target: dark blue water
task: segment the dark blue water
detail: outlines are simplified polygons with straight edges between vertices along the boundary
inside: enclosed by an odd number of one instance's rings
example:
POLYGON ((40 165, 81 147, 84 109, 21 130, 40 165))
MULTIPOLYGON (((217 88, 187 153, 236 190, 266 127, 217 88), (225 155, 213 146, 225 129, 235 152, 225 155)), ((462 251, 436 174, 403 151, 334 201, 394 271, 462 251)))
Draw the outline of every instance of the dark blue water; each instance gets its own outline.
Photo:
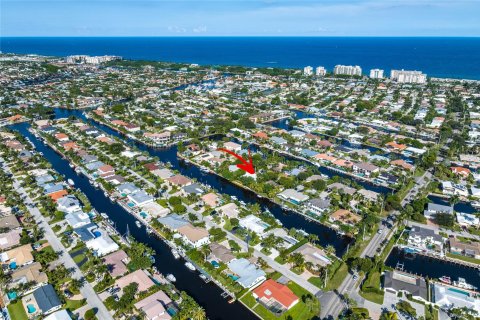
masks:
POLYGON ((480 278, 478 269, 472 268, 438 259, 416 254, 417 255, 405 254, 403 250, 396 248, 394 248, 385 263, 388 266, 395 268, 399 262, 404 264, 404 271, 426 277, 427 276, 431 279, 447 276, 451 277, 452 281, 456 281, 460 277, 464 278, 469 283, 480 289, 480 278))
POLYGON ((206 65, 236 65, 262 67, 277 67, 300 68, 307 65, 317 66, 322 65, 331 71, 336 64, 349 64, 360 65, 366 74, 372 68, 384 68, 388 74, 391 69, 415 69, 423 71, 429 76, 455 78, 480 79, 480 38, 430 37, 265 37, 135 37, 87 38, 61 37, 57 38, 3 37, 0 40, 0 49, 4 52, 61 56, 76 54, 103 55, 108 54, 122 56, 129 59, 136 59, 196 63, 206 65))
MULTIPOLYGON (((459 202, 454 204, 454 210, 457 212, 470 213, 474 213, 478 211, 479 211, 472 206, 471 203, 467 202, 459 201, 459 202)), ((433 203, 442 205, 449 206, 451 205, 448 200, 443 198, 431 195, 427 197, 433 203)))
POLYGON ((324 225, 314 222, 306 220, 303 216, 283 209, 278 205, 265 198, 260 199, 252 192, 239 187, 227 180, 216 175, 202 172, 198 167, 181 161, 177 156, 177 150, 176 146, 168 148, 152 148, 140 143, 138 143, 122 135, 109 127, 87 119, 83 116, 82 111, 77 110, 55 109, 56 117, 66 117, 73 115, 86 121, 109 134, 120 138, 132 145, 143 151, 147 151, 152 156, 156 156, 164 163, 169 162, 172 166, 172 168, 177 170, 182 174, 190 178, 194 178, 200 182, 210 186, 222 193, 234 196, 248 203, 258 203, 264 209, 268 209, 276 218, 280 220, 285 228, 292 228, 301 229, 311 234, 316 234, 319 238, 318 243, 324 247, 330 245, 334 247, 337 256, 342 256, 346 249, 348 244, 352 242, 351 238, 339 235, 336 231, 324 225))
POLYGON ((169 247, 161 240, 153 236, 148 236, 144 226, 138 228, 135 223, 136 219, 132 216, 122 207, 116 203, 111 202, 100 189, 94 188, 84 176, 78 174, 69 166, 69 162, 63 158, 49 147, 45 145, 37 138, 28 131, 29 126, 28 122, 11 126, 33 142, 37 150, 43 153, 44 157, 51 163, 53 168, 67 179, 71 179, 75 182, 75 187, 84 192, 94 208, 99 212, 105 212, 114 223, 116 228, 121 234, 125 234, 128 226, 130 233, 136 240, 144 243, 154 249, 156 253, 155 258, 155 265, 159 271, 164 274, 172 273, 177 279, 175 285, 178 289, 186 292, 196 300, 205 310, 209 319, 235 319, 239 320, 252 319, 257 319, 250 311, 241 304, 237 302, 229 304, 226 299, 221 297, 222 290, 212 283, 207 284, 199 278, 198 273, 189 271, 184 265, 184 261, 180 259, 176 260, 171 253, 169 247))

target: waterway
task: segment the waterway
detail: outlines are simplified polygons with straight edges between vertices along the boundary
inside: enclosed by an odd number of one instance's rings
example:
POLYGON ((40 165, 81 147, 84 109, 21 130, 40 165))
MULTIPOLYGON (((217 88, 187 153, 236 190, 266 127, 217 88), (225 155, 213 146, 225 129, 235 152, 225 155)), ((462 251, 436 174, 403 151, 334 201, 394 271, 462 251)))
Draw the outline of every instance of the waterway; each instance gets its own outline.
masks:
POLYGON ((417 254, 407 254, 402 250, 398 248, 394 248, 387 259, 385 263, 388 267, 396 268, 398 262, 403 264, 403 270, 407 272, 420 275, 424 277, 429 277, 430 279, 439 278, 443 276, 449 276, 453 281, 457 281, 459 277, 464 278, 468 284, 469 283, 480 289, 480 277, 478 269, 447 261, 417 254))
POLYGON ((342 256, 349 244, 353 241, 351 238, 340 235, 333 229, 321 224, 310 221, 298 214, 282 209, 282 207, 265 198, 258 198, 255 193, 239 187, 229 181, 214 174, 202 172, 198 167, 180 160, 177 156, 177 147, 173 146, 168 148, 153 148, 137 142, 112 129, 107 126, 86 118, 81 111, 77 110, 59 109, 55 109, 55 115, 57 118, 66 117, 73 115, 86 121, 109 134, 122 139, 131 145, 135 145, 140 150, 148 152, 152 156, 156 156, 164 163, 169 162, 172 166, 172 168, 177 170, 182 174, 190 178, 194 178, 200 182, 210 186, 222 193, 234 196, 247 203, 258 203, 263 210, 268 209, 276 218, 280 220, 285 228, 294 228, 303 230, 308 233, 315 234, 319 237, 319 243, 323 246, 331 245, 335 248, 336 256, 342 256))
POLYGON ((186 268, 182 259, 176 260, 171 253, 169 247, 161 240, 154 236, 149 236, 146 232, 145 227, 138 228, 135 223, 136 219, 132 216, 119 205, 110 201, 101 190, 94 188, 84 176, 78 174, 69 166, 69 162, 63 158, 49 147, 28 131, 29 123, 22 123, 10 127, 30 139, 33 143, 38 151, 43 153, 44 157, 51 163, 53 168, 68 179, 73 179, 75 186, 85 193, 94 208, 99 212, 105 212, 114 223, 116 228, 121 234, 125 234, 128 226, 131 235, 138 241, 144 243, 154 249, 156 253, 155 258, 155 265, 159 271, 164 274, 172 273, 176 278, 175 286, 179 289, 186 292, 191 296, 204 308, 209 319, 236 319, 240 320, 251 319, 258 319, 244 306, 238 302, 229 304, 227 300, 221 297, 222 290, 212 283, 207 284, 199 277, 197 272, 193 272, 186 268))

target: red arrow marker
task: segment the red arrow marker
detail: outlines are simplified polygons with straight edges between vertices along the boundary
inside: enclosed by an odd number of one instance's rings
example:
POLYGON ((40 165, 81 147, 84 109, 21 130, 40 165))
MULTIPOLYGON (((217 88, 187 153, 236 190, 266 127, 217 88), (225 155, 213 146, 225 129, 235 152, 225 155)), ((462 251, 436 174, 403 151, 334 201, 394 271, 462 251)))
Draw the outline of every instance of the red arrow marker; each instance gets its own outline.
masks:
POLYGON ((252 158, 250 154, 250 150, 248 151, 249 153, 249 158, 248 162, 241 156, 229 150, 221 148, 220 148, 217 150, 226 152, 232 155, 242 162, 241 164, 237 164, 237 166, 238 168, 247 172, 250 174, 254 174, 255 172, 254 166, 253 165, 252 158))

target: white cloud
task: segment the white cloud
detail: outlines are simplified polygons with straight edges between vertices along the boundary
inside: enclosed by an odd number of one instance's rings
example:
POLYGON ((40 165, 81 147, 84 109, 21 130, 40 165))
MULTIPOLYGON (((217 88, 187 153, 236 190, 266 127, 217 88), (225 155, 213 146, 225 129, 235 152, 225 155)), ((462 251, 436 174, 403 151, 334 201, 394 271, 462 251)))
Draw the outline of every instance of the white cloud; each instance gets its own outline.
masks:
POLYGON ((194 28, 191 30, 195 33, 206 33, 207 31, 207 27, 205 26, 199 26, 194 28))
POLYGON ((168 26, 168 28, 167 28, 169 32, 178 33, 185 33, 187 31, 186 28, 178 26, 174 25, 176 26, 168 26))

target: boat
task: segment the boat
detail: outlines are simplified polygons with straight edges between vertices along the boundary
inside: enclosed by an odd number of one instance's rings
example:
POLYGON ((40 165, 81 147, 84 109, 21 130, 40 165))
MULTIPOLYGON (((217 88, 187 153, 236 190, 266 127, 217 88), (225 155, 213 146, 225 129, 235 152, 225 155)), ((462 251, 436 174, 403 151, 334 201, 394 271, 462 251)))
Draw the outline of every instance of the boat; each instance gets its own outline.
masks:
POLYGON ((75 184, 73 180, 72 179, 68 179, 67 182, 70 186, 74 186, 75 184))
POLYGON ((201 273, 199 276, 202 280, 207 281, 208 281, 208 277, 205 275, 201 273))
POLYGON ((439 278, 440 281, 447 284, 451 284, 452 282, 450 277, 446 276, 443 276, 439 278))
POLYGON ((98 188, 99 186, 100 185, 96 182, 93 183, 93 184, 95 188, 98 188))
POLYGON ((175 282, 176 280, 175 276, 172 274, 167 274, 166 277, 166 279, 170 281, 171 282, 175 282))
POLYGON ((209 169, 206 167, 202 167, 199 169, 203 172, 209 172, 209 169))
POLYGON ((142 227, 141 226, 141 222, 137 220, 136 219, 135 223, 138 228, 142 227))
POLYGON ((155 260, 156 261, 154 256, 152 255, 150 255, 149 258, 153 265, 154 262, 155 264, 155 260))
POLYGON ((480 209, 480 201, 475 201, 471 202, 472 207, 476 209, 480 209))
POLYGON ((154 230, 149 227, 147 227, 146 230, 147 234, 151 234, 153 231, 154 230))
POLYGON ((108 219, 109 218, 107 214, 103 212, 99 214, 105 219, 108 219))
POLYGON ((461 288, 469 290, 473 290, 477 289, 476 287, 466 282, 467 281, 463 278, 459 277, 458 280, 453 282, 453 285, 458 287, 461 288))
POLYGON ((185 265, 186 267, 192 271, 195 271, 196 269, 194 265, 190 262, 186 262, 185 265))
POLYGON ((74 168, 75 167, 74 164, 70 163, 69 164, 70 168, 74 168))
POLYGON ((235 196, 231 196, 231 197, 233 200, 237 200, 239 199, 235 196))
POLYGON ((109 196, 108 192, 104 191, 104 193, 105 197, 109 197, 109 196))
POLYGON ((171 251, 175 259, 179 259, 180 257, 180 255, 176 249, 172 249, 171 251))

